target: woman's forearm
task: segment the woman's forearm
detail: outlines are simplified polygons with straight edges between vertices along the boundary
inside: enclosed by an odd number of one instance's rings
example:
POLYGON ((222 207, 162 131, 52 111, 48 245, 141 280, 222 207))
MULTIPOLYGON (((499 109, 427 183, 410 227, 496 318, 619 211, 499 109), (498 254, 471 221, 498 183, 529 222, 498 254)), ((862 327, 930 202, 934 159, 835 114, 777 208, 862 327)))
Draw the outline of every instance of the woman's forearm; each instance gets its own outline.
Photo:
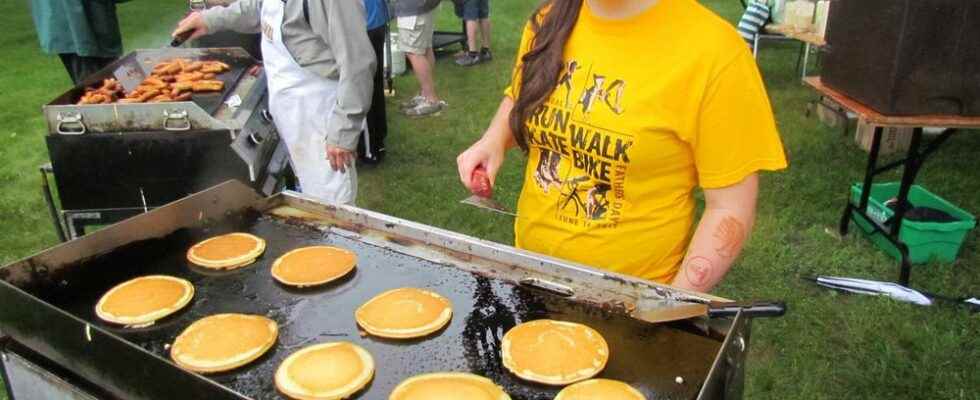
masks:
POLYGON ((678 272, 671 285, 680 288, 702 292, 708 292, 723 279, 740 253, 754 226, 756 197, 758 188, 757 176, 752 175, 738 184, 727 188, 705 191, 706 201, 706 208, 693 237, 687 253, 678 272))
POLYGON ((516 146, 512 131, 510 127, 509 120, 510 114, 514 106, 514 101, 509 97, 505 97, 501 102, 496 113, 481 140, 501 147, 504 151, 516 146))

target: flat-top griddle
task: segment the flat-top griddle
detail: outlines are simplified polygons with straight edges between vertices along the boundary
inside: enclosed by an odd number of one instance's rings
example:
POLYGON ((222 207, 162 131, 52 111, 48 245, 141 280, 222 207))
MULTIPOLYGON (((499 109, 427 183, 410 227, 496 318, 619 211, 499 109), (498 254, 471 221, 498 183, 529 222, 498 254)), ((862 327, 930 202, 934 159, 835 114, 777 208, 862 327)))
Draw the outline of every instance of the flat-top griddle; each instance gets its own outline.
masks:
POLYGON ((654 325, 629 318, 616 292, 603 290, 603 286, 638 287, 646 284, 599 272, 593 284, 580 280, 588 270, 547 265, 551 260, 473 239, 455 243, 434 228, 409 234, 417 225, 349 207, 324 206, 289 192, 267 200, 239 199, 245 191, 239 184, 226 184, 78 240, 92 240, 86 250, 99 253, 56 266, 60 257, 36 257, 0 270, 0 299, 17 294, 57 311, 58 317, 71 319, 89 333, 104 333, 106 337, 80 344, 88 350, 74 349, 77 334, 31 332, 30 323, 17 322, 18 311, 0 310, 0 327, 15 337, 36 334, 26 342, 44 343, 34 350, 58 363, 80 364, 79 374, 121 397, 157 398, 143 373, 124 374, 135 366, 119 365, 123 360, 140 360, 135 369, 153 364, 162 390, 195 398, 280 398, 273 383, 273 374, 283 358, 309 344, 343 340, 361 345, 373 355, 377 366, 374 380, 355 399, 386 399, 398 382, 423 372, 464 371, 486 376, 502 386, 515 399, 552 399, 560 388, 526 382, 507 372, 500 362, 500 337, 511 327, 524 321, 546 318, 585 323, 600 332, 608 341, 611 353, 609 363, 599 377, 622 380, 642 391, 649 399, 691 399, 728 380, 716 370, 724 347, 730 347, 731 331, 700 330, 688 322, 654 325), (225 311, 265 315, 279 322, 280 334, 277 344, 262 358, 242 368, 202 378, 169 364, 169 344, 191 321, 225 311), (361 333, 353 317, 354 310, 373 296, 396 287, 419 287, 436 291, 452 300, 454 315, 447 327, 428 337, 404 342, 377 338, 361 333), (94 315, 94 304, 109 288, 128 279, 151 274, 166 274, 191 280, 197 292, 188 308, 148 328, 128 329, 104 323, 94 315), (358 254, 357 269, 349 276, 321 287, 296 290, 277 283, 270 276, 271 263, 279 256, 299 246, 326 244, 347 248, 358 254), (255 263, 238 270, 215 272, 188 265, 185 251, 196 242, 212 236, 237 231, 252 233, 267 240, 266 252, 255 263), (129 343, 126 357, 101 356, 85 359, 89 351, 103 351, 93 344, 105 340, 129 343), (576 293, 571 298, 519 284, 529 278, 557 282, 576 293), (539 268, 554 275, 532 274, 529 265, 539 268), (112 243, 125 236, 132 240, 126 244, 112 243), (180 381, 195 381, 195 385, 180 386, 180 381), (130 393, 137 386, 147 393, 130 393), (229 207, 228 201, 248 207, 229 207))

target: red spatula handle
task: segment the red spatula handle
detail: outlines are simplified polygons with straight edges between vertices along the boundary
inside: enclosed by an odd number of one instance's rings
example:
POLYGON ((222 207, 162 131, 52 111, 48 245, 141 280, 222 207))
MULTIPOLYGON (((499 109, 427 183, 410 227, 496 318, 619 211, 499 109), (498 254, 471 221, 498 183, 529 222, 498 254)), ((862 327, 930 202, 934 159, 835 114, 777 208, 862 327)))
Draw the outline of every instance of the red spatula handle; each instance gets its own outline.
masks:
POLYGON ((492 198, 492 187, 488 176, 482 164, 474 169, 471 175, 471 184, 473 185, 471 191, 475 195, 485 198, 492 198))

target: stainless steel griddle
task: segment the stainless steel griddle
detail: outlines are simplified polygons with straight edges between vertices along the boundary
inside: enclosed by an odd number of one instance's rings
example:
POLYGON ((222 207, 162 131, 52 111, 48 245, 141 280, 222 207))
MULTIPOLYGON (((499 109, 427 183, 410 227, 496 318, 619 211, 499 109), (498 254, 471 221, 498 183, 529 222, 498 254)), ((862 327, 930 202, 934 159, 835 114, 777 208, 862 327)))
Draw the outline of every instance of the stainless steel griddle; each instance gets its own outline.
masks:
POLYGON ((528 383, 507 372, 500 363, 500 337, 517 323, 545 317, 584 323, 600 331, 610 344, 610 363, 599 376, 626 381, 653 399, 739 398, 750 322, 739 315, 732 319, 693 320, 654 325, 631 319, 626 312, 642 297, 670 296, 718 300, 710 296, 683 292, 349 206, 328 205, 289 191, 264 199, 241 183, 229 182, 35 255, 0 269, 0 330, 10 337, 2 352, 27 360, 83 391, 97 396, 136 399, 262 399, 279 398, 273 383, 274 371, 286 356, 306 345, 328 341, 347 340, 363 346, 374 356, 378 370, 371 384, 354 398, 383 400, 400 381, 417 374, 440 371, 468 371, 488 377, 504 387, 514 399, 552 399, 559 388, 528 383), (226 373, 204 376, 181 370, 169 361, 168 344, 193 320, 223 311, 266 315, 280 323, 280 338, 271 352, 247 366, 226 373), (390 341, 362 335, 353 318, 354 309, 381 291, 408 285, 437 291, 453 301, 454 316, 448 327, 427 338, 409 341, 390 341), (195 284, 196 296, 187 309, 148 328, 126 329, 101 322, 94 314, 94 304, 105 291, 124 280, 148 274, 167 274, 186 278, 195 284), (268 272, 274 259, 293 248, 313 244, 333 244, 353 250, 360 256, 356 272, 338 282, 302 291, 276 284, 268 272), (186 249, 203 238, 234 231, 250 232, 266 239, 266 253, 254 264, 237 271, 213 272, 187 265, 186 249))
POLYGON ((241 130, 249 113, 236 113, 237 108, 252 110, 260 101, 266 90, 252 90, 259 78, 259 74, 249 74, 250 70, 257 65, 257 61, 241 48, 166 48, 136 50, 126 55, 88 78, 80 84, 65 92, 43 107, 49 134, 83 134, 89 132, 108 132, 112 133, 153 131, 228 130, 241 130), (177 58, 193 60, 214 60, 224 62, 230 66, 230 70, 215 77, 226 84, 221 92, 195 93, 190 101, 150 103, 121 103, 80 105, 76 104, 87 87, 99 85, 104 79, 115 78, 121 83, 126 92, 130 92, 150 74, 155 65, 177 58), (234 96, 238 96, 242 106, 231 107, 224 103, 234 96))

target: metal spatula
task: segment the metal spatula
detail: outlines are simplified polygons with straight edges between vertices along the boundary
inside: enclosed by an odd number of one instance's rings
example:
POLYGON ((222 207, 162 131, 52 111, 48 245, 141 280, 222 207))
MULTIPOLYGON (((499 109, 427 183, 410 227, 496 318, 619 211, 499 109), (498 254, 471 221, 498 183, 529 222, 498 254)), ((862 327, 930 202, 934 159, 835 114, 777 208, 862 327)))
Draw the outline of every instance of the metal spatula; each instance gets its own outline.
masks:
POLYGON ((740 310, 747 317, 751 318, 764 317, 775 317, 782 316, 786 310, 785 303, 777 301, 725 302, 712 302, 702 303, 664 299, 653 301, 638 305, 638 309, 633 311, 632 317, 652 323, 657 323, 673 321, 703 316, 714 317, 720 317, 735 316, 740 310))
POLYGON ((508 210, 502 205, 492 198, 492 186, 484 168, 481 165, 472 171, 471 181, 478 183, 476 188, 472 190, 472 195, 460 201, 461 203, 477 207, 485 210, 515 217, 518 215, 508 210))

